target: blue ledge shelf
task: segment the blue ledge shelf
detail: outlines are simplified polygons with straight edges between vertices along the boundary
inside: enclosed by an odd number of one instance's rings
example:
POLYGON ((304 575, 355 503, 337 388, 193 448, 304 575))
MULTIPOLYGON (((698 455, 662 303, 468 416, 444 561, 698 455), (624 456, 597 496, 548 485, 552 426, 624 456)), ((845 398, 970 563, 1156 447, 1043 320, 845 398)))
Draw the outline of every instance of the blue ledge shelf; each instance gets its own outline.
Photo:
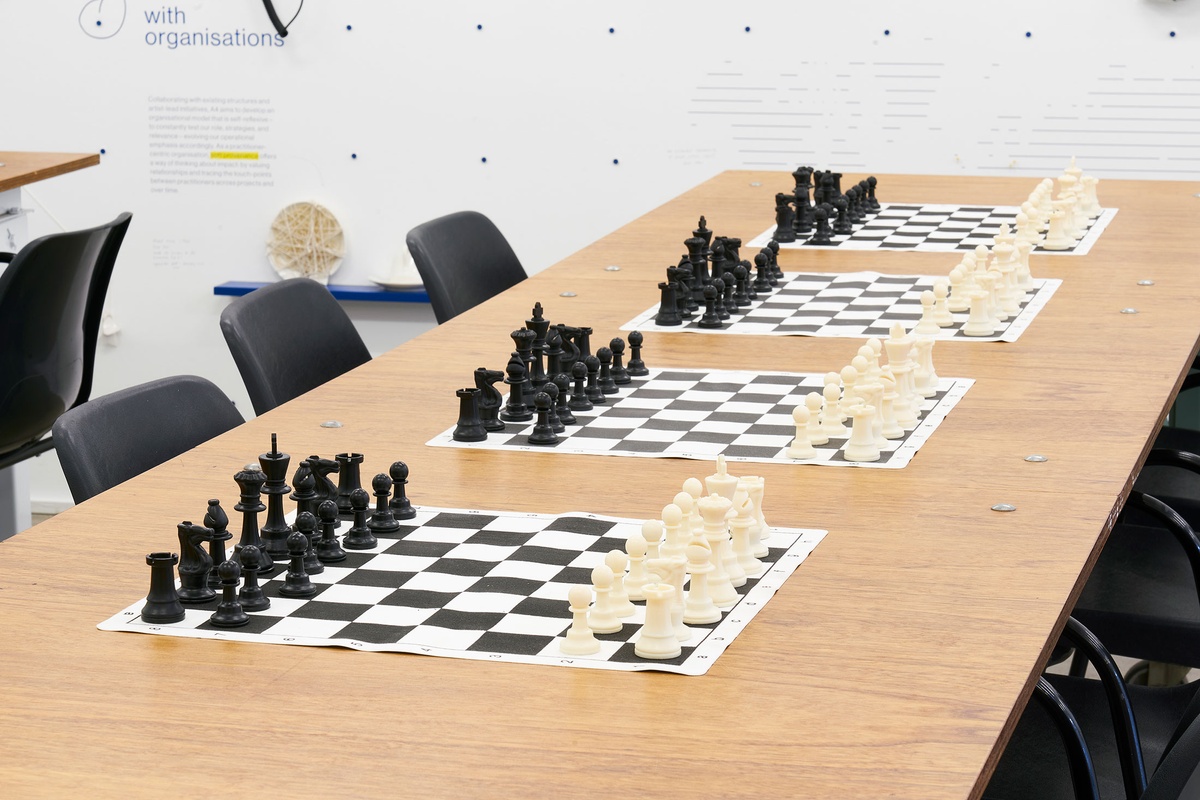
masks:
MULTIPOLYGON (((347 301, 392 302, 409 303, 430 303, 427 292, 423 289, 396 291, 388 290, 376 285, 348 285, 330 284, 326 287, 336 299, 347 301)), ((223 296, 242 296, 268 284, 260 282, 244 282, 235 281, 224 283, 214 287, 214 295, 223 296)))

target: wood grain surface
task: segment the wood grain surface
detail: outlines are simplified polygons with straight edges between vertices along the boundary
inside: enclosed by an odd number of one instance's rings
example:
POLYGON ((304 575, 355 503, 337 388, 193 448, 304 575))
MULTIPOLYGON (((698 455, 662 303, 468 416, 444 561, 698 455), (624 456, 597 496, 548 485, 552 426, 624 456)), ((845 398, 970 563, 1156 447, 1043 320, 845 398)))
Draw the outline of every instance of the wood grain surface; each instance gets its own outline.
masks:
POLYGON ((99 154, 89 153, 76 154, 71 153, 14 152, 0 152, 0 191, 4 191, 88 167, 99 165, 100 159, 99 154))
MULTIPOLYGON (((959 799, 979 796, 1198 345, 1197 184, 1104 181, 1101 201, 1121 211, 1086 257, 1033 256, 1033 275, 1064 279, 1058 292, 1017 343, 939 343, 934 354, 939 373, 977 382, 905 470, 862 470, 790 465, 744 465, 765 476, 767 518, 775 524, 827 528, 829 535, 704 677, 610 672, 99 632, 94 626, 146 592, 145 552, 176 548, 175 523, 202 517, 208 497, 236 502, 235 472, 268 448, 272 431, 292 457, 362 451, 364 478, 403 458, 412 470, 409 494, 417 504, 655 516, 687 478, 713 472, 704 462, 429 448, 423 443, 456 421, 458 389, 478 366, 504 367, 514 331, 540 300, 550 320, 594 327, 594 347, 658 298, 656 284, 702 213, 714 231, 750 240, 772 222, 774 193, 792 185, 787 173, 723 173, 498 297, 341 378, 0 545, 1 786, 7 795, 198 796, 220 790, 315 796, 531 797, 652 796, 959 799), (1013 514, 990 510, 998 501, 1016 505, 1013 514)), ((687 335, 647 334, 644 358, 652 364, 827 372, 849 362, 860 340, 687 335)), ((882 200, 1018 204, 1033 187, 1034 179, 880 176, 882 200)), ((783 251, 784 269, 944 274, 958 261, 954 254, 783 251)))

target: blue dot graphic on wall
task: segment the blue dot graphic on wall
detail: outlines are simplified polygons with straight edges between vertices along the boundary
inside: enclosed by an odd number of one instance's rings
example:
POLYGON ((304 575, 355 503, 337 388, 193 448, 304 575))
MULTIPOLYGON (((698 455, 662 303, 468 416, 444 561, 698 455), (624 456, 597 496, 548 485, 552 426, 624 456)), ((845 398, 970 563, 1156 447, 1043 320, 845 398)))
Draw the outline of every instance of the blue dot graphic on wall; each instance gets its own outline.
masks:
POLYGON ((90 0, 83 5, 78 18, 80 27, 88 36, 98 39, 109 39, 116 35, 122 28, 126 18, 126 0, 90 0))

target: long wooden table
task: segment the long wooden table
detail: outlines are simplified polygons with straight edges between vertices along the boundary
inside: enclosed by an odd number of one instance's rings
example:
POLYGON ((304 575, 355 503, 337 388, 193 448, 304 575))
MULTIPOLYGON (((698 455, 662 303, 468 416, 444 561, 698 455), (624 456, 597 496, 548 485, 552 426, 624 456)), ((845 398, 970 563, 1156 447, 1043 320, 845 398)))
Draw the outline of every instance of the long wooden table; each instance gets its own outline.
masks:
MULTIPOLYGON (((540 300, 549 319, 593 326, 597 343, 658 298, 656 283, 703 212, 715 231, 749 240, 771 222, 774 194, 792 184, 787 173, 728 172, 718 176, 492 300, 366 366, 0 545, 1 786, 6 796, 81 793, 97 796, 201 795, 205 791, 344 796, 516 797, 585 795, 959 798, 979 796, 1197 347, 1197 184, 1104 181, 1100 198, 1120 213, 1087 257, 1033 256, 1034 275, 1065 279, 1062 287, 1017 343, 939 343, 934 356, 941 374, 978 381, 906 469, 893 471, 766 465, 767 509, 774 524, 828 528, 829 535, 704 677, 616 673, 314 648, 291 648, 98 632, 94 625, 146 592, 145 552, 174 548, 176 522, 202 516, 208 497, 236 498, 232 474, 267 448, 271 431, 294 457, 364 451, 366 476, 402 457, 412 468, 410 494, 416 503, 551 512, 578 510, 643 517, 655 516, 687 477, 712 472, 701 462, 437 449, 422 444, 457 418, 456 390, 478 365, 504 366, 513 331, 540 300), (990 510, 999 501, 1017 506, 1011 514, 990 510)), ((644 356, 650 364, 825 371, 847 364, 857 340, 648 335, 644 356)), ((1035 180, 883 176, 879 194, 894 201, 1020 203, 1035 180)), ((945 274, 957 260, 952 254, 783 252, 784 268, 945 274)))

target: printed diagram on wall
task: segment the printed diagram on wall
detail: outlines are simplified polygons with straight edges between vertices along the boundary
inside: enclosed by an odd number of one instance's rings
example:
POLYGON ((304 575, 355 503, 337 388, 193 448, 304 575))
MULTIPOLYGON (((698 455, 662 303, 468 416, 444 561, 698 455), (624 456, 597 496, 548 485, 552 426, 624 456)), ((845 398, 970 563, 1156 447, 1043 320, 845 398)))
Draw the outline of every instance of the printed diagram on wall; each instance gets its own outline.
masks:
POLYGON ((342 228, 335 216, 323 206, 310 202, 298 202, 285 207, 272 222, 268 244, 268 258, 272 266, 282 278, 307 277, 324 284, 340 266, 345 254, 345 240, 342 228))

